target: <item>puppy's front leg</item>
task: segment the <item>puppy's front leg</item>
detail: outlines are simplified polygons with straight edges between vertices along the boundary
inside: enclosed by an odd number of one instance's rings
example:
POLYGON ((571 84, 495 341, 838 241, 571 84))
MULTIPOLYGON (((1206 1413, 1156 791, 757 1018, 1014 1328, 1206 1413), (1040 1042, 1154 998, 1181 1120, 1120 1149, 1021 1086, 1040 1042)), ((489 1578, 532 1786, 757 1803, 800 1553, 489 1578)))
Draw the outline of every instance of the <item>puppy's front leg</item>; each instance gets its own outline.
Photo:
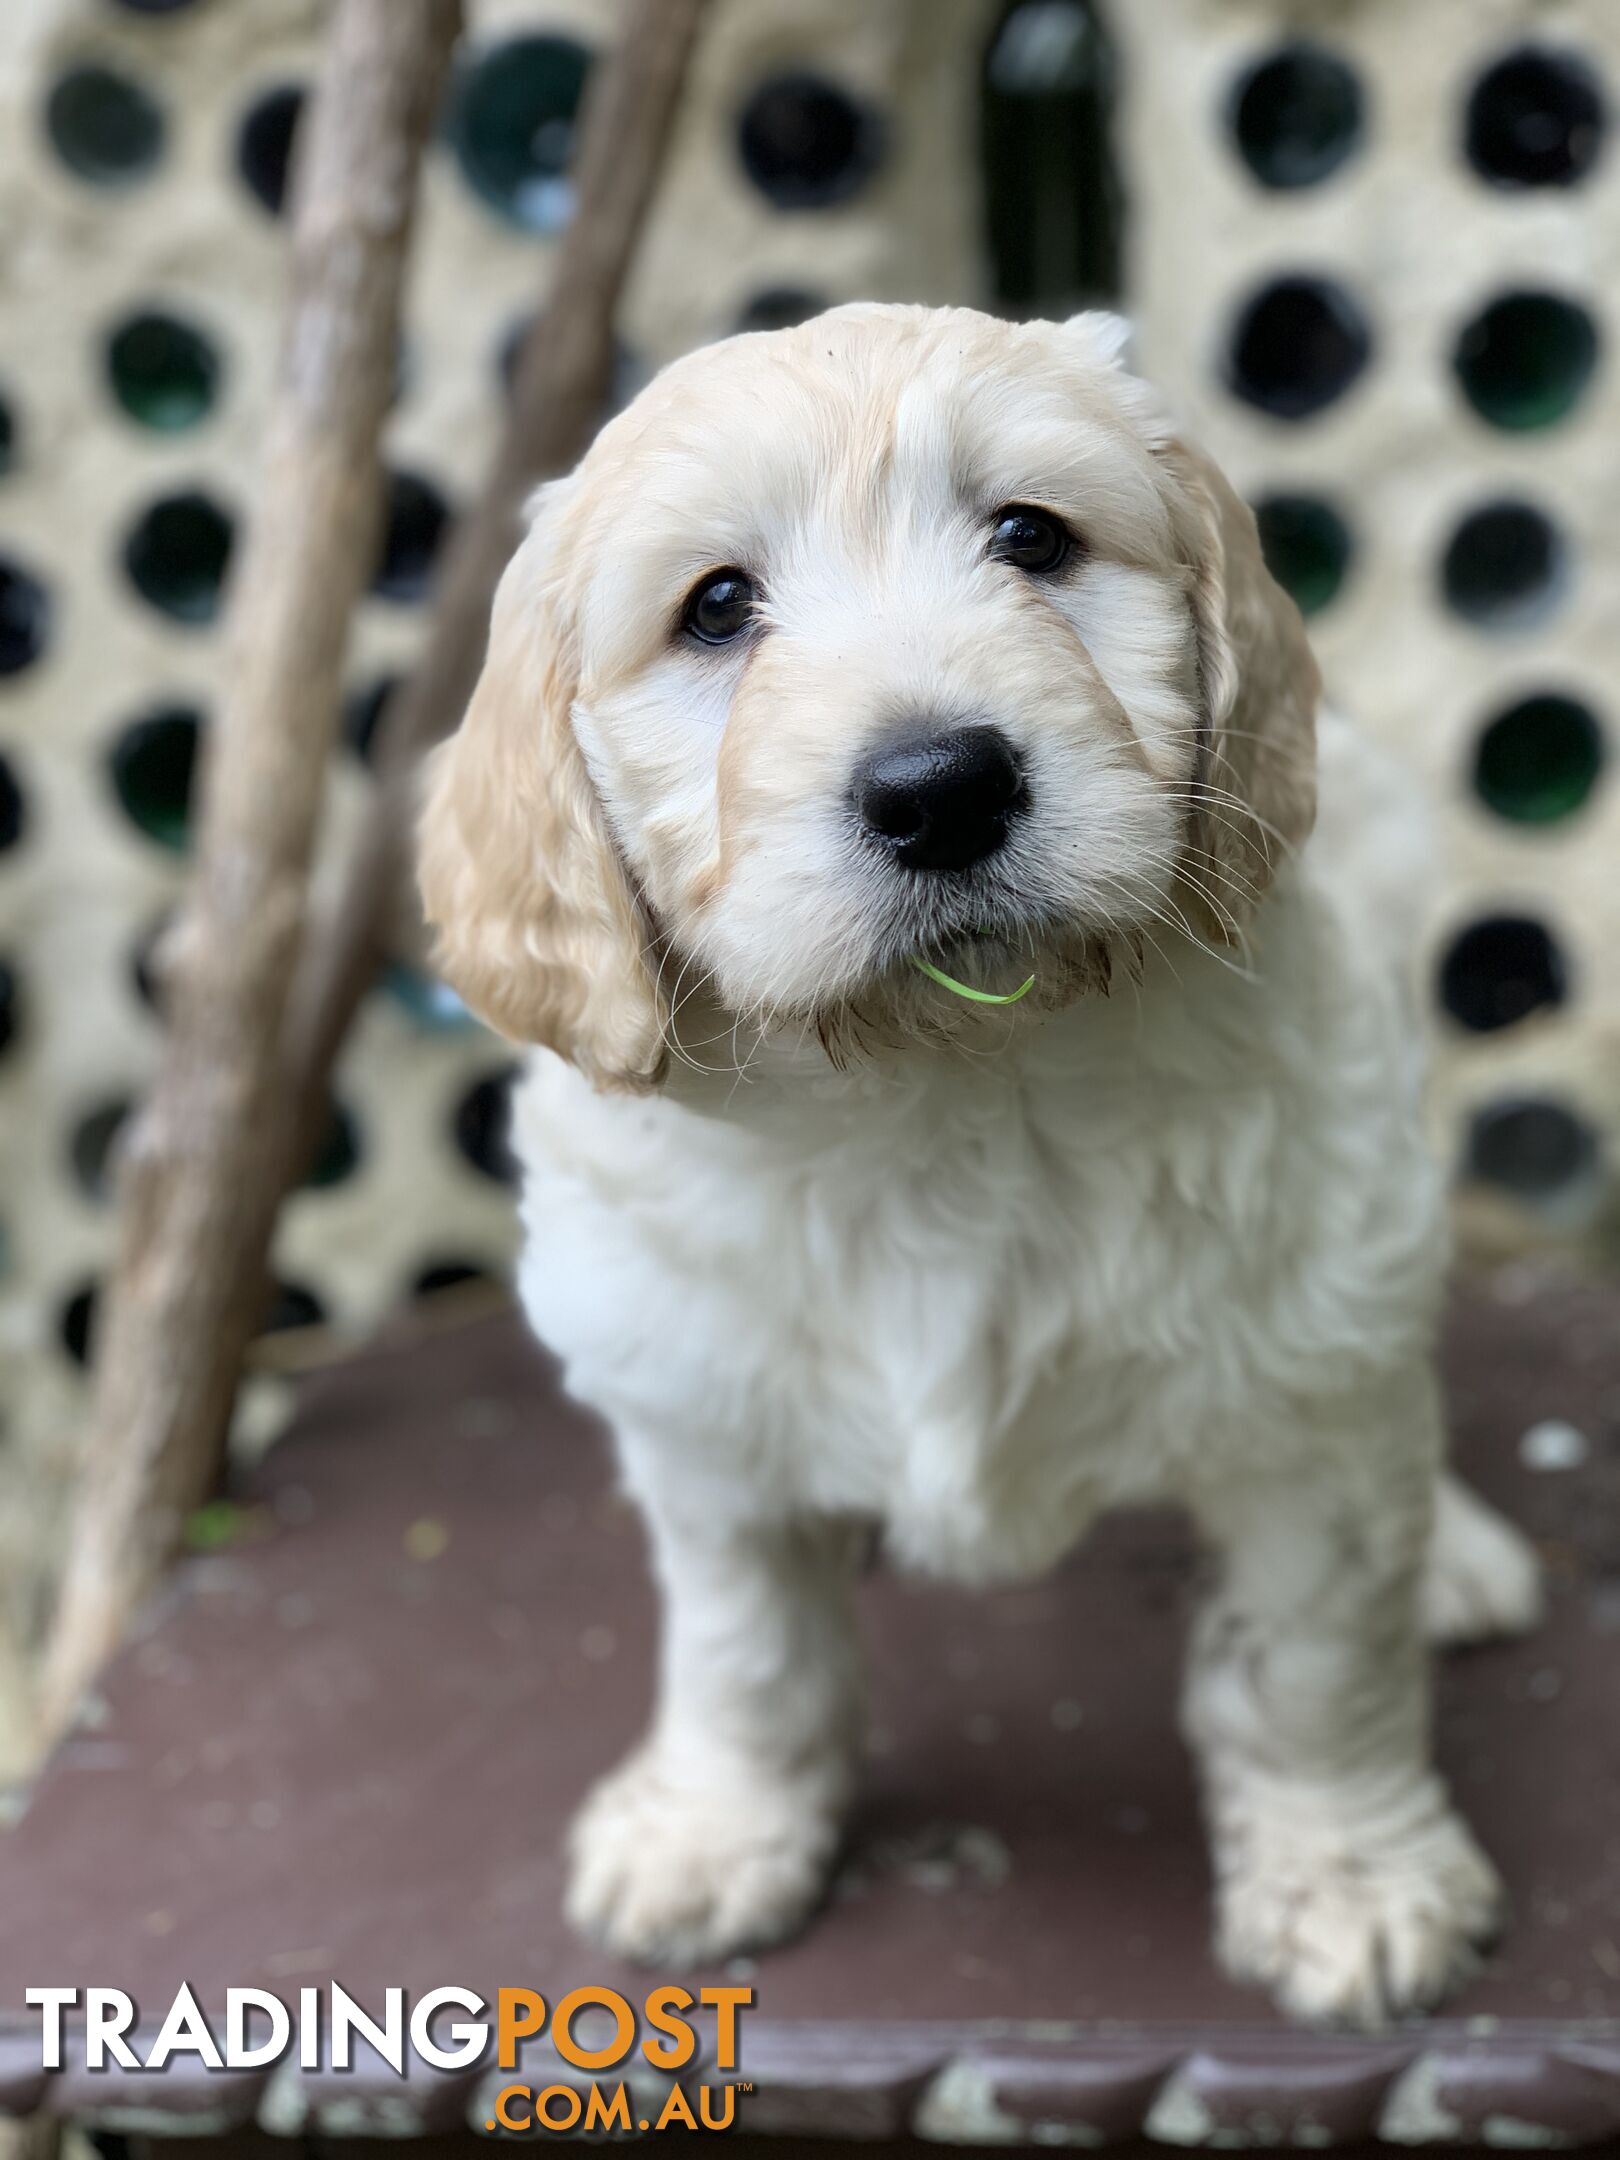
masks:
POLYGON ((1420 1588, 1430 1523, 1438 1430, 1428 1376, 1415 1374, 1372 1397, 1326 1407, 1311 1418, 1312 1458, 1211 1486, 1199 1510, 1223 1550, 1226 1578, 1196 1628, 1184 1717, 1205 1781, 1216 1878, 1219 1953, 1233 1976, 1266 1984, 1296 2016, 1369 2025, 1434 2002, 1467 1968, 1498 1919, 1499 1884, 1455 1811, 1429 1758, 1428 1678, 1420 1588))
POLYGON ((841 1527, 806 1523, 718 1528, 684 1506, 678 1516, 651 1506, 649 1520, 664 1606, 659 1689, 652 1729, 640 1747, 590 1794, 571 1830, 568 1917, 578 1928, 618 1954, 655 1962, 697 1962, 779 1939, 800 1926, 818 1900, 833 1858, 852 1779, 860 1722, 858 1659, 850 1603, 851 1539, 841 1527))

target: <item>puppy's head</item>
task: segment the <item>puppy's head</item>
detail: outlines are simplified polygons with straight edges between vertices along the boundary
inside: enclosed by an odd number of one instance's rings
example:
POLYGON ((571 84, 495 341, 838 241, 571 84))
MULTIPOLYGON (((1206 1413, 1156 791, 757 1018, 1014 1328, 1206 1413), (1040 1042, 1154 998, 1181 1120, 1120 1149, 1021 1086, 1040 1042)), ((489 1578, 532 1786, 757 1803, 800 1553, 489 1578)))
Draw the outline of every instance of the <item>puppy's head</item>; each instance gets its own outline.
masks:
POLYGON ((1296 611, 1263 570, 1252 519, 1214 468, 1167 432, 1143 387, 1122 370, 1112 318, 1013 326, 968 312, 854 306, 787 331, 734 338, 672 365, 612 424, 570 478, 547 489, 497 599, 487 666, 461 730, 435 757, 422 833, 421 880, 445 975, 502 1032, 557 1049, 602 1085, 651 1087, 665 1067, 673 1006, 693 991, 731 1015, 836 1027, 839 1016, 946 1023, 966 1009, 912 968, 918 957, 995 989, 1035 971, 1031 1009, 1107 981, 1108 956, 1162 926, 1230 941, 1312 818, 1316 673, 1296 611))

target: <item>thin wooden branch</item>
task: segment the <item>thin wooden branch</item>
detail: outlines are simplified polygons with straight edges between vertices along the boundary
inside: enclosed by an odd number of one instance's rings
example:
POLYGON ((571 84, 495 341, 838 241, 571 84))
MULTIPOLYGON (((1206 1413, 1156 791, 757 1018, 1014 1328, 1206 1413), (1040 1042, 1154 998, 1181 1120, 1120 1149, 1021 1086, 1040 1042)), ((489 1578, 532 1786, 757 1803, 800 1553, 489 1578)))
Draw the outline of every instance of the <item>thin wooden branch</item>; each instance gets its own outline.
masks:
POLYGON ((40 2114, 33 2117, 0 2122, 0 2160, 57 2160, 63 2145, 63 2125, 59 2118, 40 2114))
POLYGON ((174 958, 164 1059, 120 1166, 120 1246, 103 1305, 87 1458, 43 1685, 46 1726, 57 1729, 175 1548, 188 1514, 212 1489, 245 1346, 262 1315, 263 1262, 279 1192, 264 1176, 264 1140, 283 1112, 281 1038, 303 930, 311 856, 337 717, 347 628, 374 561, 381 496, 378 442, 394 385, 401 303, 421 160, 462 16, 460 0, 339 0, 295 183, 290 310, 257 505, 233 586, 227 630, 227 691, 204 774, 196 872, 174 958))
POLYGON ((577 211, 561 241, 549 290, 520 354, 511 411, 479 501, 453 535, 441 575, 439 600, 426 650, 389 701, 378 740, 378 787, 327 926, 310 943, 289 1026, 288 1088, 299 1109, 294 1174, 315 1152, 326 1120, 330 1071, 361 999, 376 976, 409 867, 416 771, 422 752, 457 723, 470 697, 484 654, 495 587, 516 542, 520 509, 537 482, 569 469, 588 446, 611 396, 618 302, 650 207, 708 0, 628 0, 616 52, 598 69, 588 96, 577 163, 577 211))
POLYGON ((32 1673, 10 1613, 0 1606, 0 1795, 14 1778, 21 1779, 31 1767, 37 1754, 39 1736, 32 1673))

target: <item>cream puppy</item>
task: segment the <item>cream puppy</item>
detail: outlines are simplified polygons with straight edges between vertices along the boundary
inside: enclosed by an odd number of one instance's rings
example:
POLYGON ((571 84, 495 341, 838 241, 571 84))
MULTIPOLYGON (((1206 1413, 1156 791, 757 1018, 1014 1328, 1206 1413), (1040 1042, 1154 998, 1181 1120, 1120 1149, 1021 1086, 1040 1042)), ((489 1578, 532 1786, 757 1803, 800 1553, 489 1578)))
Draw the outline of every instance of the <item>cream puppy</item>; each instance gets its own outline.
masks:
POLYGON ((540 500, 497 599, 487 668, 462 728, 435 758, 422 834, 422 882, 445 976, 499 1029, 538 1048, 514 1105, 528 1238, 520 1285, 531 1321, 617 1432, 625 1479, 645 1512, 665 1602, 660 1691, 648 1738, 590 1797, 572 1833, 572 1917, 605 1945, 647 1959, 704 1960, 798 1928, 824 1888, 854 1779, 862 1718, 850 1556, 874 1524, 898 1564, 982 1583, 1046 1570, 1113 1504, 1171 1498, 1189 1506, 1222 1563, 1192 1646, 1183 1717, 1208 1799, 1222 1961, 1302 2016, 1371 2022, 1435 2000, 1498 1922, 1498 1884, 1431 1766, 1426 1641, 1527 1625, 1537 1606, 1535 1562, 1515 1533, 1444 1478, 1431 1340, 1445 1245, 1440 1180, 1424 1149, 1399 943, 1421 847, 1366 749, 1325 729, 1324 818, 1314 838, 1316 671, 1295 609, 1264 572, 1250 514, 1122 366, 1112 318, 1012 326, 969 312, 863 306, 705 349, 667 369, 540 500), (978 1003, 922 973, 918 961, 997 998, 978 1003))

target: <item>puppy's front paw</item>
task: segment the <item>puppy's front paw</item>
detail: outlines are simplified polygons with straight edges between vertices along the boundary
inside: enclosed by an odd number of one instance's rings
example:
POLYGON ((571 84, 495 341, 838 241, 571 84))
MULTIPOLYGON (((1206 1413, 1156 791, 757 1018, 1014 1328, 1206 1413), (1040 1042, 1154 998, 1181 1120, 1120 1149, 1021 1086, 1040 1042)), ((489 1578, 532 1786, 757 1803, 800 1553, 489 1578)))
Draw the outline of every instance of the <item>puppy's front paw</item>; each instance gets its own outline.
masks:
POLYGON ((650 1747, 639 1751, 593 1789, 571 1828, 566 1916, 579 1931, 618 1955, 648 1963, 693 1964, 780 1940, 802 1925, 819 1899, 834 1856, 839 1828, 837 1780, 725 1771, 700 1790, 673 1782, 650 1747))
POLYGON ((1298 1791, 1257 1802, 1225 1846, 1219 1894, 1218 1953, 1233 1977, 1269 1987, 1285 2011, 1308 2022, 1376 2027, 1405 2013, 1428 2008, 1475 1967, 1477 1950, 1497 1932, 1503 1901, 1498 1878, 1466 1828, 1434 1786, 1413 1797, 1419 1806, 1364 1811, 1339 1805, 1322 1813, 1298 1791))

